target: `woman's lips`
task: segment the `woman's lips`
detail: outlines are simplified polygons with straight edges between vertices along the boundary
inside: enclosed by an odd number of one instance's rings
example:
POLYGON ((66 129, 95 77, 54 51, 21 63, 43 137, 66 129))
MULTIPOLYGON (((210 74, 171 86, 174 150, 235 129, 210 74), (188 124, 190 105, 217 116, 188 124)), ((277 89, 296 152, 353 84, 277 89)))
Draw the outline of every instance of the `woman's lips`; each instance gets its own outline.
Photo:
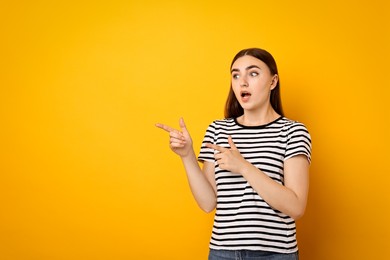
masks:
POLYGON ((252 95, 248 92, 241 92, 241 100, 244 102, 250 101, 249 100, 251 96, 252 95))

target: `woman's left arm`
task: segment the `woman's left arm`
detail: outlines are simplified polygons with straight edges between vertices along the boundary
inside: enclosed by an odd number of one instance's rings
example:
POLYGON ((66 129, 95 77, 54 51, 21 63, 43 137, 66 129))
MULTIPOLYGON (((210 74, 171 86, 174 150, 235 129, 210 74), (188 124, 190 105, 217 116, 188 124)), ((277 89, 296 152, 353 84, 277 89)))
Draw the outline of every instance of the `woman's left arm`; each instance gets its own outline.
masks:
POLYGON ((222 169, 241 174, 249 183, 258 194, 272 207, 282 212, 296 220, 300 218, 304 213, 306 207, 309 185, 309 163, 308 158, 304 155, 297 155, 284 161, 284 185, 280 184, 273 180, 266 174, 246 160, 242 156, 229 136, 228 141, 231 148, 226 148, 211 144, 207 144, 208 147, 220 151, 215 156, 220 168, 222 169))
POLYGON ((278 183, 273 180, 263 172, 248 162, 245 167, 242 168, 241 173, 243 176, 250 184, 257 193, 272 207, 288 215, 296 220, 303 216, 306 207, 309 187, 309 163, 307 157, 304 155, 298 155, 288 159, 284 163, 284 185, 278 183))

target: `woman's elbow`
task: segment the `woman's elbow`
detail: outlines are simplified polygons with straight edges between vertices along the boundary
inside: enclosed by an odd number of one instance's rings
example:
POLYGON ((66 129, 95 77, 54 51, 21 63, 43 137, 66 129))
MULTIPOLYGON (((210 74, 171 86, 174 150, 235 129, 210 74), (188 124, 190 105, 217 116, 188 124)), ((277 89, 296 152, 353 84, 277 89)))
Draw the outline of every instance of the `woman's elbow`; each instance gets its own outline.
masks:
POLYGON ((290 213, 290 217, 294 219, 296 221, 301 218, 302 218, 305 212, 305 207, 301 208, 298 208, 292 212, 290 213))
POLYGON ((213 201, 213 202, 201 205, 199 205, 199 206, 204 212, 209 213, 213 212, 216 207, 216 201, 213 201))
POLYGON ((210 213, 216 208, 214 207, 210 207, 208 208, 202 208, 202 210, 206 213, 210 213))

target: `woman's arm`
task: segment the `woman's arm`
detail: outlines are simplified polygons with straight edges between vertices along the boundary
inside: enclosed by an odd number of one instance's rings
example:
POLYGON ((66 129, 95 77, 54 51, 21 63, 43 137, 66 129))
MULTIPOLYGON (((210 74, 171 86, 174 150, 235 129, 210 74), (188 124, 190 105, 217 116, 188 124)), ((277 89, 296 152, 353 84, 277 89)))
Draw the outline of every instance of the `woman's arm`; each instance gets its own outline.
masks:
POLYGON ((228 140, 230 145, 230 149, 211 144, 207 144, 208 147, 218 150, 220 153, 216 154, 215 157, 218 162, 220 168, 241 174, 249 183, 258 194, 272 207, 288 215, 296 220, 302 216, 305 210, 306 206, 309 182, 309 163, 305 155, 300 155, 295 156, 285 161, 284 166, 284 185, 278 183, 273 180, 267 175, 249 162, 244 159, 229 136, 228 140))
POLYGON ((246 180, 250 183, 254 190, 270 205, 276 209, 288 215, 296 220, 303 216, 306 207, 309 184, 309 163, 306 156, 302 155, 297 155, 285 161, 284 168, 284 185, 278 183, 273 180, 263 172, 248 162, 244 168, 243 166, 241 173, 246 180))
POLYGON ((215 209, 216 205, 216 188, 214 176, 214 163, 210 162, 204 162, 202 171, 200 168, 196 157, 193 152, 190 156, 181 158, 184 166, 191 191, 194 197, 200 208, 204 211, 208 213, 215 209))
POLYGON ((180 125, 181 131, 175 129, 163 124, 156 124, 156 126, 168 132, 170 136, 170 147, 176 154, 180 156, 186 172, 190 188, 193 195, 200 208, 206 212, 211 212, 216 206, 216 187, 214 177, 214 163, 210 162, 203 162, 203 169, 200 168, 197 158, 193 149, 192 140, 186 127, 183 119, 180 119, 180 125))

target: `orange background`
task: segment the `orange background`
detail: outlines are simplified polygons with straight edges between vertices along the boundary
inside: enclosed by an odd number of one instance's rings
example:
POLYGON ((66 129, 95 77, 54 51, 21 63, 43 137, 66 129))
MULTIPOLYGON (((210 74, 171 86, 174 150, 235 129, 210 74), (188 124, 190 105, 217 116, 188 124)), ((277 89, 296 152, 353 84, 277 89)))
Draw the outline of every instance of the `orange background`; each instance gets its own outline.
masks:
POLYGON ((279 66, 284 108, 288 117, 304 122, 309 129, 313 140, 310 195, 306 214, 298 223, 298 238, 302 259, 390 259, 389 192, 389 82, 389 2, 383 1, 195 1, 5 1, 0 4, 0 236, 0 259, 206 259, 213 214, 207 214, 198 209, 190 193, 180 160, 169 151, 167 135, 153 126, 159 121, 177 127, 179 117, 184 116, 198 152, 205 129, 212 120, 223 117, 223 109, 229 86, 229 64, 236 52, 247 47, 263 47, 273 54, 279 66))

